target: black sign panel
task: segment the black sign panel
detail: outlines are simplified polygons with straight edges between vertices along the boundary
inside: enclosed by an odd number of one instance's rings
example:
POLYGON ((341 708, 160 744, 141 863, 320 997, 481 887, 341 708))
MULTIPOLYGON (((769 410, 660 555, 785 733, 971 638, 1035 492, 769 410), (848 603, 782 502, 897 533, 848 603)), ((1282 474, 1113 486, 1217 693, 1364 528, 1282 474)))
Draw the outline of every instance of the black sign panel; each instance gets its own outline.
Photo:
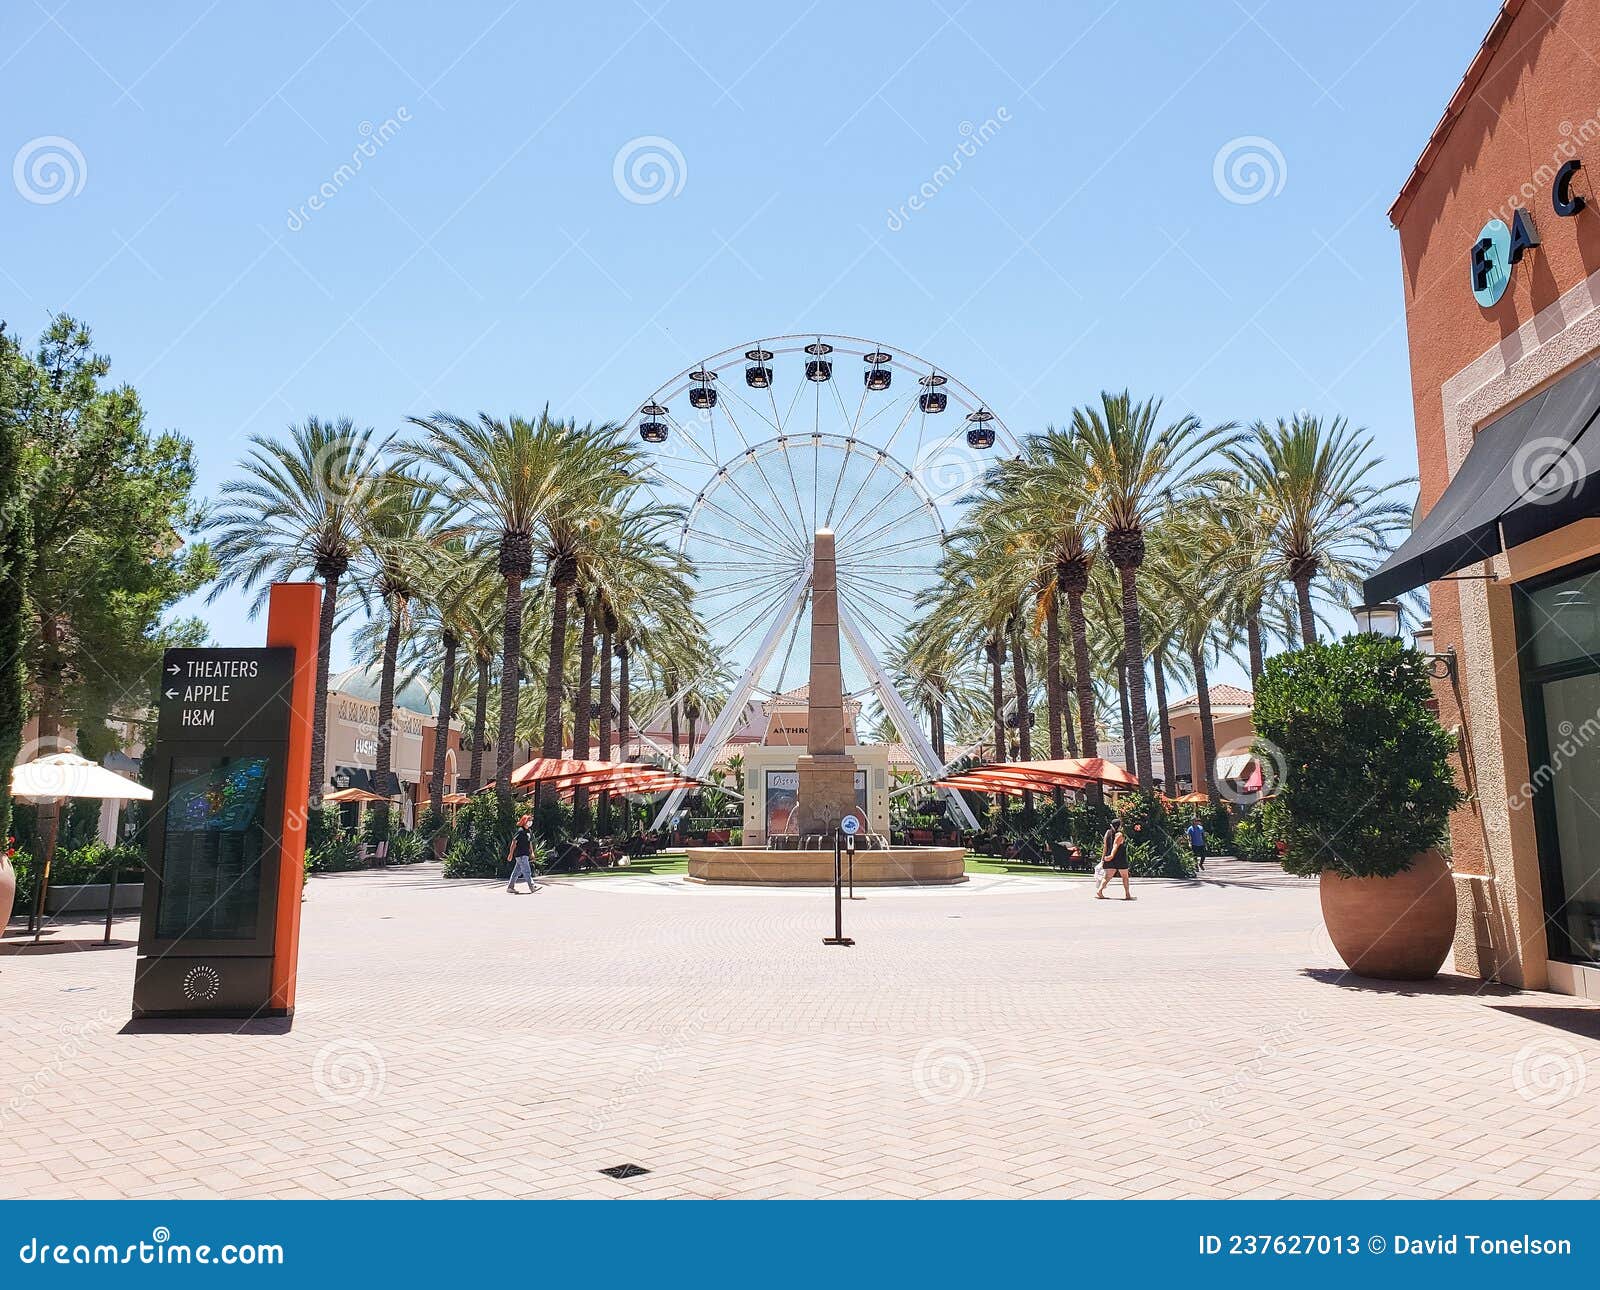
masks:
POLYGON ((289 647, 219 649, 177 649, 167 651, 163 657, 158 716, 158 740, 163 743, 219 742, 229 743, 241 740, 287 741, 295 651, 289 647))
POLYGON ((285 763, 289 731, 295 650, 280 648, 170 649, 163 657, 154 763, 154 811, 146 837, 147 869, 134 1000, 135 1016, 250 1014, 268 1004, 280 859, 285 763))

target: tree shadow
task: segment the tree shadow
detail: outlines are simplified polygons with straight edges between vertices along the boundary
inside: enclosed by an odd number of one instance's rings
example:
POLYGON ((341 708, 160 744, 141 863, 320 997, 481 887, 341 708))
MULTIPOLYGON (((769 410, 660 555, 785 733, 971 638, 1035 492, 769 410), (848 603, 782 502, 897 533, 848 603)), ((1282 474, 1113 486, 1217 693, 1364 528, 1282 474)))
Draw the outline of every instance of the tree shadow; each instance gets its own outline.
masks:
POLYGON ((1307 968, 1301 970, 1302 976, 1320 983, 1371 994, 1385 994, 1403 997, 1466 997, 1503 998, 1517 996, 1523 992, 1516 988, 1456 974, 1442 974, 1425 981, 1393 981, 1361 976, 1347 969, 1327 968, 1307 968))

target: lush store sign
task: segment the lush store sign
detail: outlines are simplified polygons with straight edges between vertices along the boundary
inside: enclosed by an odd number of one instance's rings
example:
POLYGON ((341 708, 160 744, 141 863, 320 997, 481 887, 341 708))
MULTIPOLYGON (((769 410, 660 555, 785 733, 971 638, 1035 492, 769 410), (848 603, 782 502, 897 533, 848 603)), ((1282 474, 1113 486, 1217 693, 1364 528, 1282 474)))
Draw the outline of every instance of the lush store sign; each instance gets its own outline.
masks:
MULTIPOLYGON (((1523 259, 1525 252, 1541 245, 1531 214, 1527 210, 1519 209, 1514 212, 1510 226, 1497 217, 1486 223, 1472 246, 1470 260, 1472 292, 1479 305, 1487 309, 1499 302, 1509 284, 1513 267, 1523 259)), ((1572 191, 1572 181, 1582 167, 1581 161, 1572 158, 1556 172, 1551 191, 1552 207, 1557 217, 1573 217, 1586 206, 1586 198, 1572 191)))

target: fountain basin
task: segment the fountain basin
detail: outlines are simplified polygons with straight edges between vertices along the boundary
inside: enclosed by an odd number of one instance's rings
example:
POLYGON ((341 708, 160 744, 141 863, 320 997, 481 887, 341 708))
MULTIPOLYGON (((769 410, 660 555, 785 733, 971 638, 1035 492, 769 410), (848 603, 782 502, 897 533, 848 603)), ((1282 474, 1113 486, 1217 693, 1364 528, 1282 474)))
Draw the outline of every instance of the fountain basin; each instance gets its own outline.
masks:
MULTIPOLYGON (((833 848, 822 850, 769 849, 762 847, 691 847, 687 849, 689 880, 706 884, 749 885, 832 886, 834 874, 833 848)), ((855 852, 854 882, 857 887, 950 885, 966 881, 964 847, 895 847, 855 852)))

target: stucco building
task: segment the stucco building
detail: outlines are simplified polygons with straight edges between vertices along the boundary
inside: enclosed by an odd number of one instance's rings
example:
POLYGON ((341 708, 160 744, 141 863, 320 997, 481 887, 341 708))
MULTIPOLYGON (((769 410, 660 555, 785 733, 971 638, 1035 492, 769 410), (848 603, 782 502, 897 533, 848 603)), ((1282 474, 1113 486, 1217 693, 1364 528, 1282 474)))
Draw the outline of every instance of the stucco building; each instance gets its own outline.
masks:
POLYGON ((1485 978, 1600 998, 1600 483, 1600 213, 1594 179, 1600 171, 1600 5, 1580 0, 1507 0, 1389 212, 1400 242, 1420 473, 1420 494, 1413 534, 1365 587, 1370 603, 1428 586, 1441 676, 1435 684, 1441 720, 1460 732, 1459 775, 1471 798, 1450 822, 1459 908, 1456 966, 1485 978))

